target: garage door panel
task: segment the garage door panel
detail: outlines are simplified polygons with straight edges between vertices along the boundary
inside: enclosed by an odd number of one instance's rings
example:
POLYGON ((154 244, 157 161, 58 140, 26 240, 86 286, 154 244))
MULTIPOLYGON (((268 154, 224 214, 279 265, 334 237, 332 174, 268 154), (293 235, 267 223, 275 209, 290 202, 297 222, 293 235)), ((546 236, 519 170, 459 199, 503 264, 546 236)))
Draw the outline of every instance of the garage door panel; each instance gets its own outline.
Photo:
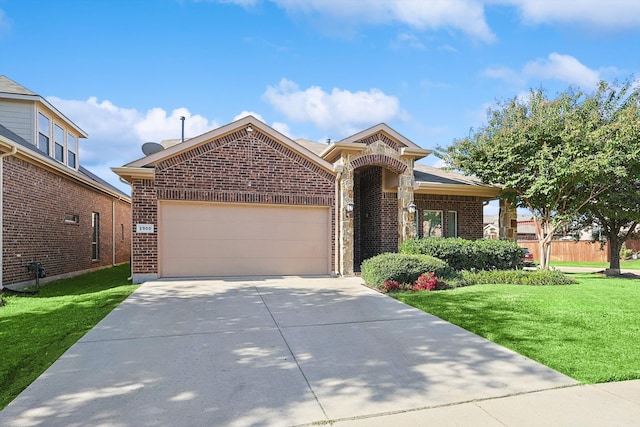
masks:
POLYGON ((232 276, 243 275, 285 275, 328 274, 330 267, 329 224, 330 212, 328 207, 305 207, 181 202, 160 202, 159 249, 160 277, 232 276))

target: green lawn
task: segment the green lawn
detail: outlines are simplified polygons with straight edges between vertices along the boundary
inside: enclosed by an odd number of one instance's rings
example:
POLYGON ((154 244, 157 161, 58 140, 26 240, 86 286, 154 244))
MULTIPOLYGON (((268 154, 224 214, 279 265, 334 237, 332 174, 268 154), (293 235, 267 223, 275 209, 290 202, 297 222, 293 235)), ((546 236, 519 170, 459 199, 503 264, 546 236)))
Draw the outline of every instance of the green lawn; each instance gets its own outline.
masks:
MULTIPOLYGON (((551 261, 550 264, 557 267, 587 267, 608 268, 610 263, 606 262, 585 262, 563 261, 551 261)), ((627 261, 621 261, 621 269, 640 270, 640 260, 629 260, 627 261)))
POLYGON ((50 283, 41 287, 39 295, 27 297, 21 296, 1 295, 6 304, 0 308, 0 409, 2 409, 43 372, 73 344, 95 325, 137 288, 126 280, 130 273, 129 264, 105 269, 72 278, 50 283))
POLYGON ((404 302, 453 323, 537 361, 584 383, 596 383, 640 378, 640 280, 634 279, 608 278, 587 274, 572 275, 580 282, 576 285, 542 287, 506 285, 479 285, 438 292, 424 292, 412 294, 399 294, 398 298, 404 302))

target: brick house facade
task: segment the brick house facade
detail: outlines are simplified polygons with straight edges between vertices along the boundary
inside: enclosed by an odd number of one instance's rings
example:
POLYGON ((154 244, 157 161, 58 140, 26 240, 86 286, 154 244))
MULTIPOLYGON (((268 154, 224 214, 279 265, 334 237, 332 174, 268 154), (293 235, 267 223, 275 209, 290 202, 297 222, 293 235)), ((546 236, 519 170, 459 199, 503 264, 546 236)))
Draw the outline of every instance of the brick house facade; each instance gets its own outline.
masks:
POLYGON ((473 239, 482 238, 483 203, 497 197, 499 188, 485 185, 472 178, 414 163, 430 154, 382 123, 329 146, 302 140, 293 141, 249 115, 237 121, 112 170, 132 184, 133 234, 133 281, 138 282, 164 277, 236 275, 335 274, 349 275, 357 271, 362 260, 382 252, 395 251, 404 239, 425 235, 425 223, 430 230, 437 226, 444 236, 454 235, 473 239))
POLYGON ((46 278, 40 279, 41 283, 102 267, 129 262, 131 255, 131 200, 128 196, 81 166, 78 157, 78 140, 87 135, 40 96, 0 75, 0 177, 1 197, 0 210, 2 258, 2 275, 1 282, 3 286, 33 284, 36 274, 28 268, 31 263, 40 263, 46 273, 46 278), (37 123, 39 117, 48 120, 48 130, 37 123))

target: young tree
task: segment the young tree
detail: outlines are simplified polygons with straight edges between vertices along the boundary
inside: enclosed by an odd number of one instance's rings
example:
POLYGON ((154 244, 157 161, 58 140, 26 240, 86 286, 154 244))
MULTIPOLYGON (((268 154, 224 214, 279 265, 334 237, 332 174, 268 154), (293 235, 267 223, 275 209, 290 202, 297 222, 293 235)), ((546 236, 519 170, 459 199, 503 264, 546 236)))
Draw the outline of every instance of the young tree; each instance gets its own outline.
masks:
POLYGON ((501 196, 520 208, 527 208, 532 212, 539 244, 541 269, 548 269, 553 234, 564 224, 571 220, 589 204, 610 188, 616 179, 625 179, 627 172, 624 168, 618 138, 602 138, 604 122, 602 116, 611 88, 603 82, 594 94, 589 95, 569 89, 554 99, 549 99, 543 90, 532 90, 526 99, 515 98, 488 111, 488 124, 463 139, 455 140, 451 146, 439 149, 439 154, 448 165, 467 174, 476 176, 486 183, 499 184, 504 188, 501 196))

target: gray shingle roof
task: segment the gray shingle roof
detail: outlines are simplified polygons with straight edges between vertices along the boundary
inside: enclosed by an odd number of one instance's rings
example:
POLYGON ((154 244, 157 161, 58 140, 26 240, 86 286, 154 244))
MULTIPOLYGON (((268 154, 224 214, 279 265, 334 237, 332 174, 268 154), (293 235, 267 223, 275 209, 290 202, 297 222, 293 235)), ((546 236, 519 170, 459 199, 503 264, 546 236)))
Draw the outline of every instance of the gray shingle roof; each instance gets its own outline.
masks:
POLYGON ((483 185, 481 181, 474 177, 467 176, 459 173, 448 171, 435 167, 418 164, 414 164, 414 177, 417 182, 423 182, 445 184, 470 185, 471 186, 483 185))
POLYGON ((29 95, 36 96, 38 95, 34 92, 15 82, 4 75, 0 75, 0 93, 4 93, 20 95, 29 95))

